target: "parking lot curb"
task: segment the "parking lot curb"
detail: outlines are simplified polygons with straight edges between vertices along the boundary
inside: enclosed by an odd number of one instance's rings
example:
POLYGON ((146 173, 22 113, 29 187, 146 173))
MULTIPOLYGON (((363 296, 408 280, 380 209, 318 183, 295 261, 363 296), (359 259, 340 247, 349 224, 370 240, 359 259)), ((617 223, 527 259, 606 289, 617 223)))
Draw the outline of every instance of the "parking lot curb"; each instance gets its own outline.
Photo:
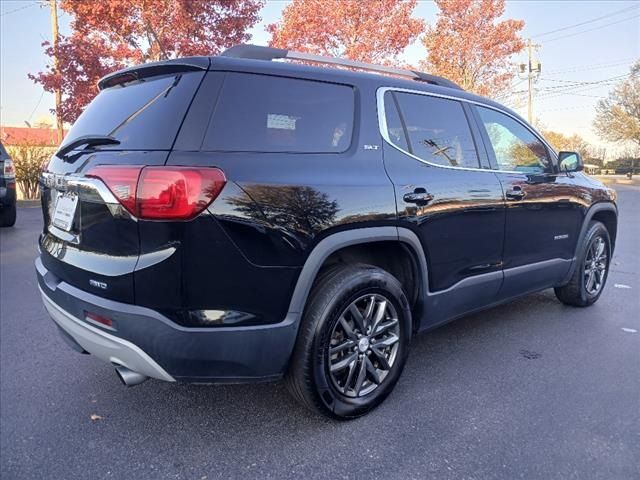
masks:
POLYGON ((17 200, 17 202, 16 203, 18 207, 23 208, 33 208, 40 207, 41 205, 40 199, 36 199, 38 200, 17 200))

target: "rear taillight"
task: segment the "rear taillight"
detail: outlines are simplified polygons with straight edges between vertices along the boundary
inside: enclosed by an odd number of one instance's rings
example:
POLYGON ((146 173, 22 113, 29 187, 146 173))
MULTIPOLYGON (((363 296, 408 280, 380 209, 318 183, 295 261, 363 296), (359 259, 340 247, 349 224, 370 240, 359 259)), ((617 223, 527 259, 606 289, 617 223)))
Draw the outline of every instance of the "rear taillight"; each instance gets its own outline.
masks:
POLYGON ((137 216, 136 201, 136 190, 139 176, 143 167, 139 166, 97 166, 89 171, 86 176, 98 178, 103 181, 122 205, 133 215, 137 216))
POLYGON ((101 179, 125 208, 135 216, 141 219, 160 220, 189 220, 201 213, 218 195, 227 181, 223 172, 216 168, 174 167, 152 166, 148 167, 134 166, 98 166, 88 171, 87 176, 101 179))
POLYGON ((176 168, 150 167, 142 170, 137 189, 137 204, 140 217, 150 219, 189 219, 195 217, 205 209, 220 192, 226 181, 223 173, 220 169, 206 168, 201 169, 193 168, 176 168))
POLYGON ((15 169, 12 161, 13 160, 7 159, 2 163, 4 163, 3 168, 3 176, 6 178, 15 178, 15 169))

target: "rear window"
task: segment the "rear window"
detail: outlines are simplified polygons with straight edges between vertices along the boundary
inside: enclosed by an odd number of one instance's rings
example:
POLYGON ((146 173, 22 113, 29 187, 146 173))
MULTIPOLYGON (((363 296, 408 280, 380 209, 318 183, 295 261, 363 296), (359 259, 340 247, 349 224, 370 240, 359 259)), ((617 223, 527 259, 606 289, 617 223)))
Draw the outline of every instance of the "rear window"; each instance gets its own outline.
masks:
MULTIPOLYGON (((181 74, 152 77, 108 88, 100 92, 76 121, 65 139, 64 144, 83 135, 110 135, 119 140, 120 144, 112 147, 119 150, 167 150, 171 148, 188 107, 203 76, 204 72, 190 72, 181 74)), ((102 150, 110 147, 101 145, 102 150)))
POLYGON ((212 117, 208 127, 203 146, 203 150, 230 151, 319 153, 342 153, 350 147, 354 117, 354 93, 351 87, 321 82, 253 74, 229 73, 225 79, 212 117))
POLYGON ((387 115, 387 133, 391 142, 402 149, 429 163, 444 166, 470 168, 480 168, 479 160, 470 128, 462 105, 459 101, 418 94, 394 92, 386 92, 385 97, 385 115, 387 115), (393 112, 394 105, 398 107, 399 111, 393 112))

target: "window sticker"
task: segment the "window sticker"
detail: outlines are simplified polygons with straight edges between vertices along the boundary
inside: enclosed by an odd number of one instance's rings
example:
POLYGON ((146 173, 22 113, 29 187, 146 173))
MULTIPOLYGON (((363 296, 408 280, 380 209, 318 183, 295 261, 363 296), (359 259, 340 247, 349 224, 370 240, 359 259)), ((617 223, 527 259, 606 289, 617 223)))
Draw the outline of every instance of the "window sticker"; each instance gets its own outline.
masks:
POLYGON ((267 114, 267 128, 272 129, 296 130, 296 122, 301 118, 298 117, 280 114, 267 114))

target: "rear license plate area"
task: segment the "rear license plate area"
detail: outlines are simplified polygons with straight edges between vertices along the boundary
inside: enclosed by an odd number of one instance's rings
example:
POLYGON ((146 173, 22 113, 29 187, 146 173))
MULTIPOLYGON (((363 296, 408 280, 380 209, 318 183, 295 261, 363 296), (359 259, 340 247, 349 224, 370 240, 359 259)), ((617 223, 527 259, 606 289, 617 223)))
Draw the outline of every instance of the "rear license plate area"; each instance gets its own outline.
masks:
POLYGON ((76 193, 68 192, 57 196, 55 206, 51 221, 52 225, 64 231, 69 232, 73 225, 78 202, 78 197, 76 193))

